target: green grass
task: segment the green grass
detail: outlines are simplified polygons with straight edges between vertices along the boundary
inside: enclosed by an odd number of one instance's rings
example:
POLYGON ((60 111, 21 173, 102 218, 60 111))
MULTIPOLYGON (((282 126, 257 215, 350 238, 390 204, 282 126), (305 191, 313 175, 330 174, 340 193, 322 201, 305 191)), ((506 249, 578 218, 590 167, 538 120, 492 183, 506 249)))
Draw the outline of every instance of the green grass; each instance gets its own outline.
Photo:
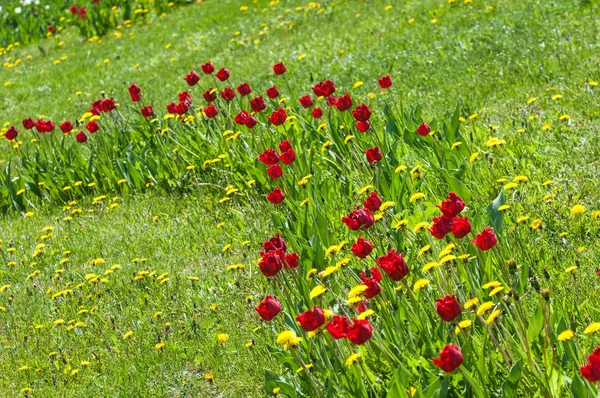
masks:
MULTIPOLYGON (((522 267, 531 267, 544 287, 552 286, 554 324, 566 329, 569 320, 581 330, 584 323, 598 320, 597 298, 589 293, 580 308, 574 296, 596 289, 594 274, 598 228, 596 221, 576 222, 567 213, 574 203, 584 203, 589 210, 600 208, 596 162, 600 149, 597 142, 599 107, 598 88, 588 83, 599 80, 600 28, 598 3, 566 0, 538 3, 498 0, 448 3, 440 1, 408 1, 385 12, 386 1, 322 3, 322 13, 297 1, 282 1, 277 5, 211 0, 175 10, 151 24, 119 29, 121 38, 113 34, 94 42, 83 41, 73 29, 33 46, 22 46, 3 56, 3 63, 21 59, 19 66, 0 68, 2 91, 0 120, 19 126, 23 117, 43 115, 57 121, 79 118, 102 91, 117 98, 124 109, 131 107, 125 88, 134 81, 142 87, 145 102, 164 115, 166 105, 184 88, 183 75, 207 60, 230 69, 235 85, 247 80, 257 93, 277 82, 269 67, 282 59, 288 68, 287 80, 295 95, 307 93, 313 82, 329 78, 358 99, 374 92, 379 114, 384 106, 375 78, 392 73, 397 104, 408 108, 420 106, 425 120, 451 115, 456 106, 466 121, 461 129, 467 147, 483 156, 461 177, 472 199, 470 205, 478 218, 503 184, 495 180, 526 174, 532 181, 523 192, 506 194, 514 212, 505 226, 505 239, 522 267), (541 233, 515 220, 522 215, 544 219, 541 233), (485 148, 486 139, 496 136, 506 140, 505 152, 485 148), (572 264, 587 272, 579 279, 563 273, 572 264), (541 185, 546 179, 556 180, 557 192, 541 185), (555 200, 548 205, 542 197, 551 191, 555 200), (542 278, 544 268, 552 280, 542 278), (357 80, 365 84, 354 90, 357 80)), ((204 187, 180 196, 162 191, 119 197, 117 208, 91 204, 89 198, 67 210, 52 205, 34 204, 32 218, 11 214, 0 221, 3 242, 0 284, 12 286, 0 295, 0 367, 0 392, 13 397, 24 387, 32 387, 37 396, 262 396, 264 369, 282 370, 265 348, 283 325, 252 332, 260 324, 252 309, 273 285, 264 279, 255 267, 259 244, 273 233, 289 217, 294 232, 298 215, 293 210, 274 215, 264 200, 234 203, 226 209, 216 204, 220 192, 204 187), (43 240, 45 253, 33 257, 44 226, 54 225, 53 238, 43 240), (108 282, 91 283, 84 278, 90 272, 101 276, 115 263, 122 267, 107 276, 108 282), (53 293, 72 287, 74 295, 51 300, 53 293), (158 271, 154 276, 134 281, 140 270, 158 271), (70 221, 62 220, 79 206, 84 212, 70 221), (85 322, 85 326, 66 331, 70 320, 85 322), (227 265, 245 263, 244 270, 225 271, 227 265), (217 344, 217 333, 229 333, 229 341, 217 344), (169 281, 162 285, 155 277, 169 271, 169 281), (102 265, 89 264, 96 257, 106 260, 102 265), (215 374, 213 383, 203 379, 207 373, 215 374), (160 340, 167 345, 160 351, 154 347, 160 340), (126 341, 121 337, 129 330, 135 333, 126 341), (95 307, 95 314, 77 312, 95 307), (256 338, 254 349, 244 345, 256 338), (225 244, 233 244, 229 251, 222 253, 225 244), (36 269, 39 275, 26 279, 36 269), (62 318, 66 324, 52 324, 62 318)), ((305 225, 337 219, 357 202, 337 192, 332 180, 351 192, 372 181, 356 172, 343 180, 333 167, 314 178, 336 206, 320 219, 322 210, 308 214, 305 225)), ((447 190, 446 175, 427 160, 428 151, 403 151, 401 160, 410 167, 425 162, 425 182, 419 185, 433 203, 447 190)), ((313 250, 308 236, 300 236, 296 245, 304 249, 304 266, 323 268, 322 254, 327 245, 313 250)), ((321 243, 354 239, 337 225, 321 243)), ((395 242, 407 246, 417 269, 416 251, 428 241, 415 238, 414 247, 394 235, 395 242)), ((408 197, 393 198, 399 205, 398 216, 409 214, 408 197)), ((2 141, 4 160, 15 159, 8 143, 2 141)), ((325 168, 326 159, 302 166, 308 170, 325 168)), ((525 303, 530 314, 536 311, 536 298, 525 303)), ((297 133, 298 142, 311 142, 316 153, 319 146, 297 133)), ((199 174, 201 182, 214 182, 211 175, 199 174)), ((423 215, 433 213, 431 205, 424 205, 423 215)), ((574 370, 572 359, 565 354, 564 361, 574 370)), ((201 90, 192 89, 199 102, 201 90)))

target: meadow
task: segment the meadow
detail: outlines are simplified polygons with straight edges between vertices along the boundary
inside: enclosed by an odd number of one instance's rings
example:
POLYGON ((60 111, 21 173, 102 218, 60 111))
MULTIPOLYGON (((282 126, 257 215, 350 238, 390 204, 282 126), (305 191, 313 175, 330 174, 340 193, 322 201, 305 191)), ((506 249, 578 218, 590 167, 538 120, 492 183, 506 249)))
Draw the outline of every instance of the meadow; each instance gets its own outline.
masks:
POLYGON ((80 6, 105 8, 87 19, 69 20, 71 4, 52 1, 44 21, 24 19, 24 11, 10 17, 30 31, 21 44, 12 30, 1 30, 0 117, 4 139, 0 148, 1 263, 0 270, 0 390, 3 396, 174 396, 407 397, 468 396, 597 397, 600 351, 595 351, 600 322, 597 294, 600 212, 598 177, 599 5, 592 1, 521 2, 504 0, 479 1, 298 1, 108 2, 80 6))

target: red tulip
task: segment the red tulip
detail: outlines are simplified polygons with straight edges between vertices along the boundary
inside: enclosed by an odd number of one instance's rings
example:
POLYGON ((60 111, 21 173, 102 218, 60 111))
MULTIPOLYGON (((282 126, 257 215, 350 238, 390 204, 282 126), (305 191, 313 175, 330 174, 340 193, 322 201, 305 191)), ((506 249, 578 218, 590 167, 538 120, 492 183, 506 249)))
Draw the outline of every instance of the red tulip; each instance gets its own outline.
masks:
POLYGON ((137 102, 141 100, 141 89, 137 84, 133 84, 128 87, 129 94, 133 102, 137 102))
POLYGON ((313 91, 316 96, 319 97, 328 97, 335 93, 336 89, 334 82, 330 80, 328 80, 324 82, 320 82, 313 87, 313 91))
POLYGON ((450 322, 457 318, 462 312, 462 308, 458 301, 454 295, 449 295, 443 298, 438 298, 436 301, 436 308, 437 312, 442 319, 446 322, 450 322))
POLYGON ((451 230, 452 219, 443 216, 441 217, 437 217, 433 218, 433 224, 429 230, 434 237, 438 239, 443 239, 451 230))
POLYGON ((429 125, 424 122, 417 128, 416 132, 420 135, 425 137, 426 136, 430 133, 431 129, 429 125))
POLYGON ((447 344, 439 355, 441 358, 433 358, 433 363, 447 373, 451 373, 459 367, 463 362, 463 357, 461 351, 459 347, 453 344, 447 344))
POLYGON ((180 103, 190 104, 192 103, 192 99, 188 91, 186 90, 178 94, 178 98, 180 103))
POLYGON ((278 187, 276 187, 272 192, 267 195, 267 199, 272 203, 276 205, 280 203, 285 199, 285 195, 282 190, 278 187))
POLYGON ((287 249, 287 246, 285 240, 281 237, 279 232, 277 232, 276 236, 272 237, 266 241, 261 244, 263 245, 261 245, 265 251, 267 251, 282 250, 284 253, 287 249))
POLYGON ((150 106, 146 106, 142 108, 140 110, 142 114, 145 118, 149 118, 154 115, 153 108, 150 106))
POLYGON ((250 116, 247 111, 243 110, 236 115, 234 119, 235 123, 239 124, 240 125, 245 125, 248 123, 250 116))
POLYGON ((215 107, 217 106, 213 104, 203 109, 203 111, 208 118, 211 119, 215 117, 219 112, 217 107, 215 107))
POLYGON ((371 123, 368 121, 362 121, 357 123, 356 122, 355 126, 360 132, 364 133, 370 129, 371 127, 371 123))
POLYGON ((35 125, 35 121, 31 118, 26 118, 28 119, 24 119, 22 123, 23 123, 24 128, 28 130, 32 129, 35 125))
POLYGON ((293 149, 289 149, 281 154, 280 158, 283 164, 289 165, 294 162, 296 158, 293 149))
POLYGON ((322 117, 323 113, 322 109, 318 107, 315 107, 311 112, 312 116, 316 119, 318 119, 322 117))
POLYGON ((268 166, 272 166, 278 163, 280 159, 280 157, 278 153, 274 150, 269 148, 264 151, 258 156, 258 160, 268 166))
POLYGON ((246 83, 245 82, 240 85, 237 88, 238 93, 242 96, 245 96, 251 93, 252 91, 251 87, 246 83))
POLYGON ((60 127, 61 131, 65 134, 66 134, 70 133, 73 129, 73 124, 69 121, 68 120, 61 124, 60 127))
POLYGON ((69 9, 69 11, 73 14, 77 14, 78 10, 78 9, 77 5, 72 5, 69 9))
POLYGON ((378 211, 381 206, 382 202, 382 200, 381 199, 376 192, 371 192, 367 198, 365 202, 363 202, 364 207, 368 209, 372 212, 378 211))
POLYGON ((352 230, 367 229, 371 227, 374 223, 374 218, 371 212, 367 209, 356 208, 358 209, 352 211, 346 216, 342 218, 342 222, 348 226, 352 230))
POLYGON ((323 311, 320 307, 315 305, 312 310, 308 310, 298 315, 297 315, 296 319, 300 324, 303 329, 308 332, 314 331, 325 323, 325 316, 323 311))
POLYGON ((403 254, 398 254, 395 249, 390 249, 386 255, 380 257, 375 260, 378 266, 382 268, 391 279, 395 281, 399 281, 406 277, 409 273, 409 269, 404 259, 403 258, 403 254))
POLYGON ((206 102, 210 104, 212 102, 217 99, 217 93, 216 89, 210 88, 202 94, 206 102))
POLYGON ((372 243, 366 240, 361 237, 359 237, 357 241, 352 245, 351 250, 356 256, 363 259, 365 258, 372 252, 373 248, 372 243))
POLYGON ((374 297, 380 293, 381 289, 379 283, 382 279, 381 274, 377 268, 370 268, 371 277, 367 277, 365 273, 360 272, 360 276, 363 281, 363 284, 368 287, 363 293, 366 299, 370 299, 374 297))
POLYGON ((193 86, 197 84, 200 79, 200 75, 196 72, 193 70, 186 75, 184 79, 187 83, 189 86, 193 86))
POLYGON ((216 73, 216 77, 221 81, 225 81, 230 77, 230 73, 228 69, 224 68, 222 68, 216 73))
POLYGON ((282 153, 292 149, 291 143, 287 140, 283 140, 279 145, 279 148, 282 153))
POLYGON ((281 75, 285 73, 287 69, 286 68, 283 63, 284 62, 280 62, 277 64, 273 65, 273 69, 276 75, 281 75))
POLYGON ((259 268, 265 277, 273 277, 282 269, 283 263, 282 259, 283 253, 281 250, 274 250, 276 251, 261 252, 261 259, 258 264, 259 268))
POLYGON ((279 106, 278 110, 272 112, 272 113, 269 117, 269 121, 273 124, 277 126, 278 126, 284 123, 287 118, 287 115, 285 109, 279 106))
POLYGON ((351 325, 350 321, 345 316, 341 316, 335 315, 337 316, 333 316, 332 320, 326 324, 326 328, 332 337, 337 340, 346 337, 348 329, 351 325))
POLYGON ((482 251, 486 251, 494 247, 497 243, 497 238, 491 227, 487 227, 481 232, 477 235, 475 239, 471 241, 478 246, 482 251))
POLYGON ((355 119, 360 122, 367 121, 371 116, 372 112, 368 106, 363 103, 359 105, 358 105, 356 109, 352 111, 352 114, 355 119))
POLYGON ((346 93, 342 96, 337 98, 335 105, 340 111, 345 111, 352 107, 352 100, 349 94, 347 93, 346 93))
POLYGON ((78 142, 79 143, 83 143, 87 141, 88 140, 88 136, 87 135, 84 131, 80 131, 75 137, 78 142))
POLYGON ((278 97, 280 93, 279 94, 278 88, 274 85, 266 90, 267 95, 270 99, 274 99, 278 97))
POLYGON ((254 309, 264 321, 270 321, 281 312, 281 306, 279 302, 271 295, 267 295, 265 299, 254 309))
POLYGON ((386 89, 390 87, 393 84, 389 75, 387 75, 378 79, 378 83, 382 89, 386 89))
POLYGON ((282 168, 278 165, 280 164, 276 164, 270 167, 266 170, 271 179, 276 179, 282 176, 283 172, 282 168))
POLYGON ((107 98, 101 102, 101 107, 102 111, 107 113, 110 112, 116 108, 115 100, 112 98, 107 98))
POLYGON ((368 341, 371 337, 373 332, 372 326, 370 324, 367 320, 363 320, 355 319, 353 325, 349 326, 347 331, 346 336, 352 343, 357 345, 361 345, 368 341))
POLYGON ((245 125, 248 129, 252 129, 257 123, 257 120, 254 116, 250 115, 245 125))
POLYGON ((227 101, 231 101, 235 96, 235 91, 232 89, 228 87, 221 92, 221 97, 227 101))
POLYGON ((588 357, 588 362, 586 365, 579 368, 581 373, 584 378, 591 382, 595 382, 600 381, 600 347, 596 347, 592 353, 588 357))
POLYGON ((214 65, 209 61, 206 63, 201 65, 201 68, 206 75, 209 75, 213 73, 215 68, 214 69, 214 65))
POLYGON ((93 134, 99 130, 99 126, 96 121, 91 121, 85 126, 88 131, 93 134))
POLYGON ((370 164, 372 164, 381 160, 383 155, 379 147, 375 145, 375 147, 367 149, 365 152, 367 159, 370 164))
POLYGON ((449 192, 449 199, 442 201, 441 205, 436 206, 441 210, 443 216, 449 218, 453 218, 457 216, 465 207, 465 205, 461 198, 457 196, 454 192, 449 192))
POLYGON ((262 95, 251 100, 250 101, 250 105, 254 113, 258 113, 265 109, 266 105, 264 101, 262 95))
POLYGON ((463 218, 459 217, 455 217, 452 221, 451 226, 451 232, 457 239, 461 239, 472 231, 471 223, 468 221, 468 217, 463 218))
POLYGON ((299 257, 297 253, 293 252, 292 253, 286 254, 284 258, 284 268, 289 269, 294 269, 298 266, 299 262, 299 257))
POLYGON ((307 108, 311 107, 313 105, 313 101, 311 97, 309 95, 305 95, 299 99, 299 101, 302 107, 306 109, 307 108))
POLYGON ((18 132, 15 126, 11 126, 5 133, 4 135, 7 140, 11 141, 15 139, 18 135, 18 132))

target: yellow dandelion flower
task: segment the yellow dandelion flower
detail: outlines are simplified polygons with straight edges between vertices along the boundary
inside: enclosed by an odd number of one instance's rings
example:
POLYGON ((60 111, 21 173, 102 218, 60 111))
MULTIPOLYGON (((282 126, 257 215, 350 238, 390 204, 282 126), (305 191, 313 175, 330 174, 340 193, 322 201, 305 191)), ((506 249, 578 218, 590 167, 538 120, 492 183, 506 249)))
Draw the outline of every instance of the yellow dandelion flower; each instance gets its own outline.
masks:
POLYGON ((423 193, 417 192, 410 197, 409 202, 412 203, 413 203, 419 200, 424 198, 425 196, 425 194, 423 193))
POLYGON ((317 269, 313 268, 307 272, 306 280, 311 280, 317 273, 317 269))
POLYGON ((419 257, 426 253, 426 252, 430 251, 431 247, 432 246, 428 244, 420 249, 418 253, 418 257, 419 257))
POLYGON ((379 212, 383 212, 388 209, 395 206, 395 202, 391 201, 387 201, 382 203, 379 210, 381 211, 379 212))
POLYGON ((514 182, 511 182, 509 183, 505 185, 504 184, 504 189, 506 190, 510 190, 515 188, 519 185, 518 184, 514 182))
POLYGON ((460 147, 462 144, 462 142, 458 141, 459 142, 454 142, 451 147, 451 150, 453 150, 460 147))
POLYGON ((520 216, 522 217, 518 217, 517 220, 518 223, 522 223, 526 222, 529 218, 529 216, 520 216))
POLYGON ((364 320, 368 317, 376 313, 372 310, 370 309, 363 312, 355 318, 360 320, 364 320))
POLYGON ((296 334, 292 331, 291 330, 287 330, 280 333, 277 338, 277 344, 283 345, 288 344, 291 340, 296 338, 296 334))
POLYGON ((583 206, 578 204, 579 205, 575 205, 571 210, 571 214, 574 215, 579 215, 583 214, 586 210, 587 209, 583 206))
POLYGON ((129 331, 127 332, 123 335, 123 339, 126 340, 128 339, 134 334, 133 331, 129 331))
POLYGON ((510 207, 510 205, 506 204, 504 205, 502 205, 498 207, 499 212, 500 211, 504 211, 509 209, 510 207))
POLYGON ((501 284, 499 281, 494 280, 494 281, 489 282, 483 285, 482 288, 484 289, 495 288, 502 285, 501 284))
POLYGON ((475 152, 472 154, 471 155, 469 160, 471 164, 472 163, 476 161, 480 155, 480 153, 478 152, 475 152))
POLYGON ((426 279, 422 278, 424 279, 420 279, 414 283, 413 287, 413 291, 416 292, 420 291, 423 287, 427 286, 430 282, 430 280, 426 279))
POLYGON ((348 357, 345 363, 346 366, 350 366, 356 362, 358 361, 361 356, 359 353, 354 353, 348 357))
POLYGON ((586 327, 585 331, 584 329, 584 334, 589 334, 597 332, 599 329, 600 331, 600 322, 595 322, 586 327))
POLYGON ((225 333, 222 333, 218 334, 218 343, 220 344, 224 343, 229 339, 229 335, 225 333))
POLYGON ((494 303, 490 301, 489 302, 485 302, 480 305, 479 306, 477 309, 477 316, 480 316, 489 310, 494 306, 494 303))
POLYGON ((565 271, 566 273, 570 273, 574 271, 579 267, 576 266, 571 266, 565 269, 565 271))
POLYGON ((401 220, 397 221, 395 226, 393 227, 397 230, 398 230, 404 227, 408 224, 408 221, 406 220, 401 220))
POLYGON ((503 286, 499 286, 490 291, 490 292, 488 296, 490 297, 494 296, 498 293, 503 291, 504 289, 504 287, 503 286))
POLYGON ((422 268, 422 272, 427 272, 433 268, 438 266, 441 265, 436 262, 429 262, 422 268))
POLYGON ((158 343, 155 345, 155 349, 157 350, 161 350, 165 347, 165 343, 161 342, 162 343, 158 343))
POLYGON ((486 322, 487 325, 491 324, 500 314, 501 312, 500 310, 496 310, 492 312, 487 319, 486 322))
POLYGON ((395 169, 395 173, 399 173, 403 171, 407 170, 407 166, 403 165, 400 165, 395 169))
POLYGON ((429 225, 427 222, 420 222, 416 224, 414 230, 415 233, 418 233, 425 229, 427 229, 429 225))
POLYGON ((541 226, 542 222, 540 219, 537 219, 533 220, 530 226, 533 229, 537 229, 541 226))
POLYGON ((310 298, 313 299, 322 295, 328 289, 323 285, 318 285, 312 289, 309 295, 310 298))
POLYGON ((574 333, 572 330, 568 329, 559 334, 557 338, 558 338, 559 341, 566 341, 572 339, 573 335, 574 337, 574 333))
POLYGON ((366 285, 362 284, 361 284, 353 287, 348 294, 348 296, 350 299, 358 296, 368 288, 366 285))

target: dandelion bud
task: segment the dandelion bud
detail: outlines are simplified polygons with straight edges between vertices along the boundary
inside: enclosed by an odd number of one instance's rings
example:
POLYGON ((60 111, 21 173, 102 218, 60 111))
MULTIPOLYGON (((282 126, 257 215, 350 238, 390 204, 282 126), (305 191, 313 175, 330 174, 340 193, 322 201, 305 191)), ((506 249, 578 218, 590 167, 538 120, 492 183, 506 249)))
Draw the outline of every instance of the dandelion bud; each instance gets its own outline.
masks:
POLYGON ((534 289, 538 292, 540 292, 540 287, 539 282, 536 276, 535 276, 531 278, 531 284, 534 289))
POLYGON ((543 270, 543 274, 546 279, 549 280, 550 280, 550 275, 545 267, 543 270))
POLYGON ((541 289, 540 293, 545 300, 548 301, 549 301, 550 297, 550 290, 548 289, 541 289))

